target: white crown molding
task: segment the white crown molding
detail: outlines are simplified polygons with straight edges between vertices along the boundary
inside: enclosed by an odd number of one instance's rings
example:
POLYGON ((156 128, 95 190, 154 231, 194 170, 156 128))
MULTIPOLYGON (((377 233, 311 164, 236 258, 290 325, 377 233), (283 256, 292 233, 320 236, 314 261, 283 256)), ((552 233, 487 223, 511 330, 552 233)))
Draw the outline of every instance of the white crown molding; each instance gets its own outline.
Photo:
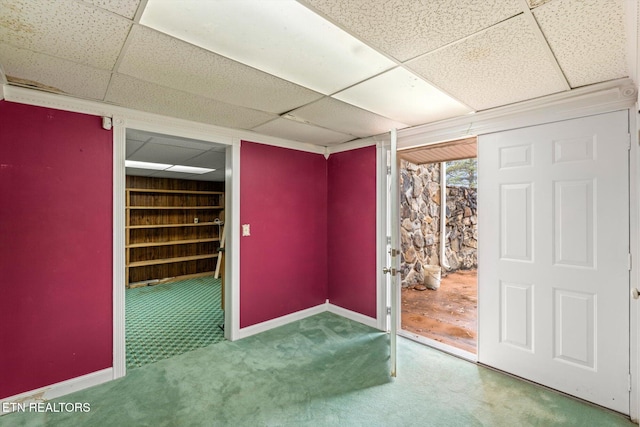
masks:
POLYGON ((149 113, 96 101, 82 99, 25 88, 7 85, 4 89, 4 96, 7 101, 92 115, 109 117, 118 116, 123 119, 127 127, 143 128, 147 126, 152 126, 156 129, 163 126, 174 129, 181 129, 195 139, 231 144, 234 139, 242 140, 319 154, 325 154, 325 147, 261 134, 256 132, 229 128, 149 113))
POLYGON ((0 101, 4 100, 4 94, 5 86, 4 84, 0 84, 0 101))
POLYGON ((366 138, 360 139, 337 145, 327 147, 326 154, 327 159, 331 153, 332 154, 358 149, 373 145, 377 146, 381 143, 388 142, 390 141, 389 133, 386 133, 366 138))
POLYGON ((477 113, 398 131, 398 148, 409 148, 439 142, 540 124, 580 117, 629 108, 636 104, 638 92, 631 79, 624 78, 572 90, 477 113))

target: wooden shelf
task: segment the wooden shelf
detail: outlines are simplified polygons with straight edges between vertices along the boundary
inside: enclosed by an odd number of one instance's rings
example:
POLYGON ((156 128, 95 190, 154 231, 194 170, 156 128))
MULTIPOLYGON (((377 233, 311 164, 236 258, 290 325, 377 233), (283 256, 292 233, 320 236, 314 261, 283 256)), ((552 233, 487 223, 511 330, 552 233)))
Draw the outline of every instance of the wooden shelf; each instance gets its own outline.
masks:
POLYGON ((212 258, 216 258, 219 254, 207 254, 205 255, 200 255, 183 257, 179 257, 162 259, 146 260, 144 261, 130 262, 128 266, 131 268, 136 267, 148 266, 153 265, 173 263, 190 261, 197 260, 212 258))
POLYGON ((207 238, 203 239, 178 240, 173 241, 149 242, 126 245, 126 248, 139 248, 160 246, 175 245, 187 244, 202 243, 218 241, 221 240, 218 238, 207 238))
POLYGON ((224 187, 222 183, 175 179, 132 176, 126 176, 125 240, 126 284, 154 281, 162 281, 169 278, 188 277, 200 274, 214 274, 223 223, 218 222, 224 209, 224 187))
POLYGON ((222 209, 222 206, 130 206, 125 209, 154 210, 196 210, 198 209, 205 210, 222 209))
MULTIPOLYGON (((143 229, 160 228, 183 227, 190 227, 205 226, 218 225, 218 223, 212 222, 200 222, 198 223, 190 223, 168 224, 152 224, 142 225, 126 226, 126 229, 143 229)), ((223 225, 221 222, 219 225, 223 225)))
POLYGON ((176 194, 189 194, 212 195, 224 195, 224 192, 216 191, 209 191, 187 190, 176 190, 154 189, 132 188, 126 188, 126 191, 138 193, 153 193, 176 194))

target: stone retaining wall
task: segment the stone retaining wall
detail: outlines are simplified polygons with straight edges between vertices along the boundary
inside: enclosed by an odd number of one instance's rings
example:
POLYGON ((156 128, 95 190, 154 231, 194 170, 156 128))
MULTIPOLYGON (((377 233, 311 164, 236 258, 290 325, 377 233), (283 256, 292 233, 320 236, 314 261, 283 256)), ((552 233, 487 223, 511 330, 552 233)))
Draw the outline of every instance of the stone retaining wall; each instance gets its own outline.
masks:
MULTIPOLYGON (((441 198, 440 185, 440 164, 416 165, 402 161, 400 174, 401 198, 400 214, 401 224, 401 266, 402 286, 413 287, 424 282, 424 265, 440 265, 439 255, 441 198)), ((450 271, 477 268, 477 214, 476 209, 477 193, 475 189, 459 187, 447 187, 447 223, 445 232, 446 246, 446 264, 450 266, 450 271)))

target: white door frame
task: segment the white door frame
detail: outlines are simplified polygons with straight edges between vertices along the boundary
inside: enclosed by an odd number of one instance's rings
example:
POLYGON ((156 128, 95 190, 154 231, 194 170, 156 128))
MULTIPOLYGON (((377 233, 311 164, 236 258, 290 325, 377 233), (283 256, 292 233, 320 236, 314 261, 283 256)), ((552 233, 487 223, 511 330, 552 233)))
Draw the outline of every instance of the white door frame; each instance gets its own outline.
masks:
MULTIPOLYGON (((444 121, 399 131, 398 136, 398 147, 403 149, 418 147, 465 137, 509 130, 621 110, 629 110, 630 142, 629 187, 630 249, 633 262, 630 278, 630 288, 640 288, 640 262, 640 180, 640 119, 637 88, 630 79, 619 79, 512 105, 444 121)), ((640 300, 634 301, 629 294, 630 308, 630 371, 631 375, 630 414, 631 419, 636 422, 640 419, 640 336, 640 300)))
POLYGON ((240 215, 240 184, 239 180, 240 166, 240 139, 208 132, 150 119, 125 118, 124 116, 113 116, 113 125, 113 379, 126 376, 125 313, 125 174, 126 130, 133 129, 205 141, 227 146, 225 169, 225 226, 227 230, 225 265, 225 339, 235 340, 239 333, 239 274, 240 270, 239 251, 240 232, 238 227, 240 215))

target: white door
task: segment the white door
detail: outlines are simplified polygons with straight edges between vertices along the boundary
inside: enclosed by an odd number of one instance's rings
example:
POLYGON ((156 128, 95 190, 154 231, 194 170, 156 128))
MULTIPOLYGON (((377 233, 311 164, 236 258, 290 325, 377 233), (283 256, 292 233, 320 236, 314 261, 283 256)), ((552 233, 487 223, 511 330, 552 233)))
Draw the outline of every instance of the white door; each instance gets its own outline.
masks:
POLYGON ((479 362, 626 414, 629 412, 629 270, 628 127, 627 110, 595 116, 486 135, 479 138, 478 171, 479 193, 479 362))

